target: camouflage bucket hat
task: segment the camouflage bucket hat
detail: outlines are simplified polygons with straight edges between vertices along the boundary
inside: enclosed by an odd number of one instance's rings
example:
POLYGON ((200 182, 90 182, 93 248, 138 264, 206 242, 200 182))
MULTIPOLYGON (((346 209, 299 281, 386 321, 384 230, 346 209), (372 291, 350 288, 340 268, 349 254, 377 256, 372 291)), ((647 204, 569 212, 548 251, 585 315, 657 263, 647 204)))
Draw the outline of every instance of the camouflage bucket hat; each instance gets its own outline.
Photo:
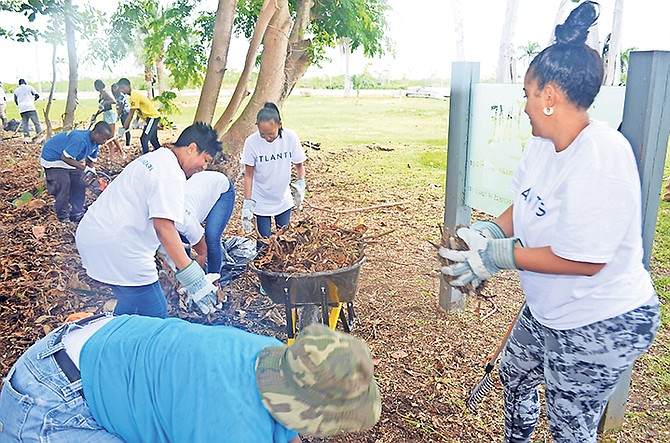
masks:
POLYGON ((262 350, 257 358, 256 375, 257 384, 264 404, 272 416, 279 422, 301 434, 327 436, 342 432, 360 431, 371 428, 379 419, 381 412, 381 403, 379 391, 373 376, 373 365, 369 351, 365 343, 359 339, 347 334, 332 330, 322 324, 312 324, 304 329, 291 346, 268 347, 262 350))

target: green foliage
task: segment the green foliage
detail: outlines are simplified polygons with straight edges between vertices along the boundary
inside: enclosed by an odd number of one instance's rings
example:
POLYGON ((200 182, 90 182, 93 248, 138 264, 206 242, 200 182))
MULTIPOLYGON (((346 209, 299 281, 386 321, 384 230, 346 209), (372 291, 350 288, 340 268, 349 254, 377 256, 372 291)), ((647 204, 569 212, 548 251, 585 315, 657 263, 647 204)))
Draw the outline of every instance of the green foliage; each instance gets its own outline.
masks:
POLYGON ((31 202, 34 198, 33 194, 29 191, 25 191, 25 192, 21 194, 21 196, 16 199, 12 200, 12 204, 15 208, 19 208, 25 206, 31 202))
POLYGON ((161 114, 160 123, 163 128, 169 128, 176 129, 176 126, 174 122, 168 119, 167 115, 182 114, 179 108, 175 102, 177 96, 174 92, 170 91, 165 91, 161 94, 156 96, 153 100, 158 102, 160 104, 158 108, 159 113, 161 114))
POLYGON ((207 37, 208 21, 204 19, 193 19, 193 11, 196 4, 196 0, 177 0, 170 5, 164 6, 157 0, 126 0, 119 5, 111 20, 112 26, 107 32, 107 38, 98 45, 98 55, 108 63, 118 62, 131 52, 143 66, 155 67, 158 63, 164 63, 170 74, 174 87, 182 89, 188 86, 201 86, 206 68, 206 46, 212 37, 207 37))
MULTIPOLYGON (((331 1, 316 1, 311 11, 312 19, 306 29, 306 33, 312 36, 309 56, 311 63, 317 63, 324 59, 324 55, 327 48, 336 46, 341 38, 349 38, 352 51, 362 46, 364 54, 368 57, 378 56, 386 52, 391 46, 385 34, 388 28, 386 13, 389 8, 386 0, 335 0, 331 1)), ((234 24, 235 35, 251 38, 262 4, 262 0, 238 0, 234 24)), ((289 0, 289 7, 292 14, 296 11, 297 0, 289 0)))

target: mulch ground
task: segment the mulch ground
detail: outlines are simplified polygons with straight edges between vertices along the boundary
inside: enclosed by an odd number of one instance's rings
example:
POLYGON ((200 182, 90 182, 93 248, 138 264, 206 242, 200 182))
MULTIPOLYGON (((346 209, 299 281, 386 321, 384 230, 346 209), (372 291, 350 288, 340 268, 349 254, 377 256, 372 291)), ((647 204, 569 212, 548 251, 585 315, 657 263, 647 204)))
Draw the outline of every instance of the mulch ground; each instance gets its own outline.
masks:
MULTIPOLYGON (((469 299, 465 311, 446 313, 438 307, 440 279, 436 251, 430 242, 439 242, 439 227, 443 220, 444 188, 430 184, 411 190, 391 188, 383 183, 361 183, 342 172, 342 165, 368 155, 393 157, 393 152, 373 152, 363 147, 340 148, 321 146, 320 151, 308 150, 308 203, 313 207, 346 210, 403 201, 403 205, 340 215, 317 209, 306 209, 293 219, 309 218, 352 229, 362 222, 367 228, 366 260, 361 271, 354 306, 357 318, 353 333, 367 342, 372 352, 383 405, 381 420, 371 431, 322 439, 305 437, 305 442, 481 442, 502 440, 502 392, 499 384, 478 406, 477 416, 465 409, 465 399, 483 375, 486 359, 494 351, 523 300, 514 272, 506 272, 491 280, 486 290, 491 299, 469 299)), ((108 288, 86 277, 74 244, 75 224, 58 222, 52 209, 53 199, 43 191, 44 181, 38 161, 41 145, 10 138, 0 141, 0 345, 0 373, 4 376, 20 354, 31 344, 62 323, 68 314, 78 311, 98 312, 114 305, 108 288)), ((284 308, 258 293, 258 278, 250 270, 224 289, 228 299, 220 311, 205 317, 187 307, 175 289, 174 278, 167 271, 160 273, 170 306, 169 314, 200 323, 233 325, 250 331, 286 339, 284 308)), ((653 442, 670 441, 669 393, 657 382, 670 368, 657 368, 647 355, 636 364, 623 430, 601 437, 600 442, 653 442)), ((670 340, 667 328, 661 330, 649 355, 668 353, 670 340)), ((100 163, 112 176, 139 152, 132 152, 129 158, 100 163)), ((224 236, 243 235, 239 226, 239 202, 224 236)), ((540 421, 534 441, 551 441, 545 422, 540 421)), ((171 135, 161 134, 166 141, 171 135)))

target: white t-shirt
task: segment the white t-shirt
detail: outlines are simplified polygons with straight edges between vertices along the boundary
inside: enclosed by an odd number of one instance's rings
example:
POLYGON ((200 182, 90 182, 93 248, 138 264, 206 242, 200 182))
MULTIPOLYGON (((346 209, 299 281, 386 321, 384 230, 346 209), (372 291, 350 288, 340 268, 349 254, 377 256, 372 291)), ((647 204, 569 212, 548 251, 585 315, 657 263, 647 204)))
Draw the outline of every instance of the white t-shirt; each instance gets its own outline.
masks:
POLYGON ((175 226, 179 232, 187 238, 190 244, 196 244, 202 237, 204 233, 204 229, 201 224, 206 218, 210 211, 221 195, 229 190, 230 182, 225 174, 215 171, 203 171, 192 175, 186 182, 184 206, 185 204, 185 213, 183 223, 175 223, 175 226))
POLYGON ((37 92, 32 86, 25 84, 21 84, 14 90, 14 94, 18 107, 20 113, 28 111, 35 111, 36 109, 34 102, 35 100, 35 95, 37 92))
POLYGON ((91 278, 105 283, 124 286, 139 286, 155 283, 158 279, 154 256, 160 243, 153 225, 153 218, 163 218, 183 223, 184 211, 185 175, 172 151, 167 148, 161 148, 133 160, 108 186, 86 212, 77 229, 76 242, 83 266, 91 278))
POLYGON ((296 134, 291 130, 283 129, 282 136, 269 143, 261 137, 259 133, 255 132, 246 139, 241 159, 242 164, 254 167, 253 185, 251 198, 256 201, 255 214, 265 216, 272 216, 280 214, 292 207, 293 203, 290 187, 291 173, 291 165, 303 163, 307 157, 296 134))
POLYGON ((531 138, 526 147, 511 187, 515 197, 513 212, 514 235, 520 239, 525 247, 550 247, 555 254, 568 260, 607 264, 602 270, 592 277, 548 274, 520 270, 519 275, 528 306, 536 319, 545 326, 561 330, 579 327, 622 314, 643 305, 654 293, 650 276, 642 264, 643 251, 641 232, 641 194, 639 177, 632 148, 623 135, 603 123, 592 121, 564 151, 556 152, 552 142, 538 137, 531 138))

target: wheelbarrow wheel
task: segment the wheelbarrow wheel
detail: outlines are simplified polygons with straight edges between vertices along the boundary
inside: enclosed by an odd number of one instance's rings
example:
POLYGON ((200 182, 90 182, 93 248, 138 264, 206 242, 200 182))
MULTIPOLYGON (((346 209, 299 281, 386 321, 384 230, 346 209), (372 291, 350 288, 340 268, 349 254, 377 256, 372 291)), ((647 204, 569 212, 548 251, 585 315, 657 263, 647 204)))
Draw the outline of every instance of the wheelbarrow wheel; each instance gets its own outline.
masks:
POLYGON ((307 326, 314 323, 321 323, 321 310, 320 306, 316 305, 304 305, 301 309, 298 326, 301 331, 307 326))

